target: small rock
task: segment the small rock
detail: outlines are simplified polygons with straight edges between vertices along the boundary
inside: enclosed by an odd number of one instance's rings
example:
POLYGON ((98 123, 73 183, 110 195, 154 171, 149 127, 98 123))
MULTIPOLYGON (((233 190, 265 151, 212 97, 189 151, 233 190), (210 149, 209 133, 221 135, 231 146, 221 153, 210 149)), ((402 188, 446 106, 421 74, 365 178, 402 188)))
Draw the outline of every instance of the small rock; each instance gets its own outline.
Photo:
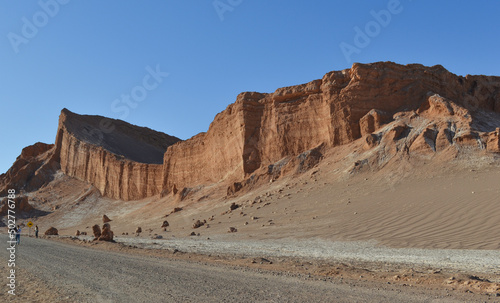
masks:
POLYGON ((230 227, 228 232, 230 233, 234 233, 238 231, 237 230, 235 227, 230 227))
POLYGON ((199 228, 200 227, 204 225, 206 223, 199 220, 197 220, 193 225, 193 229, 199 228))
POLYGON ((103 215, 102 219, 103 223, 107 223, 112 221, 107 215, 103 215))
POLYGON ((175 207, 171 212, 170 214, 176 213, 181 211, 184 209, 180 207, 175 207))

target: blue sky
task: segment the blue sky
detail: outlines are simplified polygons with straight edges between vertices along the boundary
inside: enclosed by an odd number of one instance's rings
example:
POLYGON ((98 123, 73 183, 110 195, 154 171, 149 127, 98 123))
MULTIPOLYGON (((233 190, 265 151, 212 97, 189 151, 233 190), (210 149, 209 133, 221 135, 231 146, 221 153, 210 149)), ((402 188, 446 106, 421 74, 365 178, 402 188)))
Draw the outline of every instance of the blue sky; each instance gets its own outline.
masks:
POLYGON ((440 64, 452 72, 460 75, 473 74, 500 75, 500 17, 500 3, 496 1, 421 1, 417 0, 349 1, 276 1, 260 0, 138 1, 55 0, 25 1, 0 0, 0 110, 2 117, 0 136, 0 173, 6 171, 25 146, 38 142, 54 143, 60 110, 65 107, 80 114, 94 114, 123 119, 128 122, 147 127, 186 139, 207 129, 216 114, 225 109, 241 91, 273 92, 276 88, 303 83, 320 78, 329 71, 348 68, 355 62, 393 61, 400 63, 440 64))

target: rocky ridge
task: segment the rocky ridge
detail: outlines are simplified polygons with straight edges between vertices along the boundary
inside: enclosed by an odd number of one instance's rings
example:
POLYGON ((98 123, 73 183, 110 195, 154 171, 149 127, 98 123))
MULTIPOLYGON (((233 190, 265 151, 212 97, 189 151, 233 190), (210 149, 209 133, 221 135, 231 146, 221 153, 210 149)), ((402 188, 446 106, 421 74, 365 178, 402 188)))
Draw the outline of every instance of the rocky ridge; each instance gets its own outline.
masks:
POLYGON ((325 153, 337 147, 359 141, 363 149, 354 151, 360 159, 353 164, 353 171, 364 169, 377 169, 394 159, 403 159, 411 157, 440 157, 449 161, 461 153, 500 153, 500 77, 486 76, 456 76, 440 66, 428 67, 416 64, 402 66, 388 61, 369 64, 354 64, 352 68, 328 73, 321 79, 300 85, 281 88, 270 94, 251 92, 241 93, 233 104, 217 115, 207 131, 185 141, 144 128, 136 127, 122 121, 95 116, 79 116, 64 109, 61 113, 55 146, 40 145, 20 156, 10 171, 0 177, 0 185, 23 185, 28 190, 41 186, 46 182, 47 166, 53 170, 58 167, 67 175, 92 184, 104 195, 115 199, 134 200, 160 195, 174 194, 184 198, 192 189, 214 184, 228 184, 228 193, 232 194, 261 177, 275 179, 287 174, 304 172, 318 163, 325 153))

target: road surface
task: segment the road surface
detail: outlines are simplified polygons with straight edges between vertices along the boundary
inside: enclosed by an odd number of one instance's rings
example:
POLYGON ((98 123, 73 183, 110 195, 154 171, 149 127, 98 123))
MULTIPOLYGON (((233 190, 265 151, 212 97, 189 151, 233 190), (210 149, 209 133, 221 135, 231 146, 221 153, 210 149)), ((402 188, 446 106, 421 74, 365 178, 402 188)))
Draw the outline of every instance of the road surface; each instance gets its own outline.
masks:
MULTIPOLYGON (((275 275, 248 269, 237 269, 226 266, 204 265, 199 263, 133 255, 99 250, 47 240, 23 237, 16 253, 16 268, 28 272, 56 290, 63 302, 223 302, 453 302, 445 298, 436 298, 436 294, 416 293, 406 293, 399 290, 381 290, 328 281, 314 281, 283 275, 275 275)), ((3 248, 0 254, 0 262, 7 264, 9 255, 6 249, 7 235, 0 235, 0 240, 3 248)), ((8 287, 4 286, 1 298, 5 298, 8 287)), ((18 302, 32 302, 18 296, 18 302)), ((4 266, 2 276, 6 275, 8 267, 4 266)), ((37 303, 36 294, 30 299, 37 303)))

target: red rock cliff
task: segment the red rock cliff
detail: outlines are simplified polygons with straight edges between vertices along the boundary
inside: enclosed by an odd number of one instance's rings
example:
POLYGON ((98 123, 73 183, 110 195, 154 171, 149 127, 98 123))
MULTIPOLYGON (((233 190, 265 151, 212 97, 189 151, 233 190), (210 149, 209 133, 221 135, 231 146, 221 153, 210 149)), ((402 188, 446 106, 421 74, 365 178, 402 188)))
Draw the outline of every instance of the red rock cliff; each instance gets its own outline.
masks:
MULTIPOLYGON (((248 92, 240 94, 234 103, 217 115, 207 131, 185 141, 145 128, 131 125, 122 121, 96 116, 79 116, 65 109, 61 112, 55 147, 40 144, 26 149, 8 173, 0 176, 0 190, 10 184, 23 185, 28 190, 44 184, 46 175, 59 167, 65 174, 90 183, 97 187, 103 195, 117 199, 133 200, 214 183, 232 183, 244 180, 256 172, 269 171, 274 177, 277 164, 311 167, 320 159, 322 150, 349 143, 363 137, 366 142, 364 149, 380 149, 381 153, 391 156, 401 152, 430 154, 463 145, 495 153, 500 153, 500 78, 489 76, 456 76, 440 66, 427 67, 415 64, 405 66, 387 62, 369 64, 355 64, 349 69, 327 73, 322 79, 295 86, 281 88, 270 94, 248 92)), ((278 173, 292 171, 289 167, 283 170, 278 173)))
MULTIPOLYGON (((321 79, 297 86, 281 88, 271 94, 243 93, 224 111, 217 115, 207 132, 169 147, 164 157, 164 190, 168 192, 177 189, 226 180, 242 180, 259 168, 268 166, 285 157, 294 156, 321 145, 332 147, 348 143, 377 130, 385 123, 392 121, 395 113, 417 109, 433 95, 451 100, 471 113, 482 112, 500 113, 500 77, 474 76, 459 77, 449 72, 441 66, 427 67, 415 64, 405 66, 387 62, 369 64, 354 64, 351 69, 330 72, 321 79)), ((476 124, 478 130, 485 132, 496 130, 490 125, 476 124)), ((489 139, 491 150, 498 150, 496 138, 493 133, 489 139)))
POLYGON ((67 175, 92 184, 99 189, 102 195, 118 199, 129 200, 140 199, 161 193, 163 176, 162 163, 163 154, 168 146, 179 141, 179 139, 146 128, 134 126, 122 121, 109 119, 97 116, 79 116, 63 108, 60 117, 56 145, 56 154, 62 170, 67 175))

